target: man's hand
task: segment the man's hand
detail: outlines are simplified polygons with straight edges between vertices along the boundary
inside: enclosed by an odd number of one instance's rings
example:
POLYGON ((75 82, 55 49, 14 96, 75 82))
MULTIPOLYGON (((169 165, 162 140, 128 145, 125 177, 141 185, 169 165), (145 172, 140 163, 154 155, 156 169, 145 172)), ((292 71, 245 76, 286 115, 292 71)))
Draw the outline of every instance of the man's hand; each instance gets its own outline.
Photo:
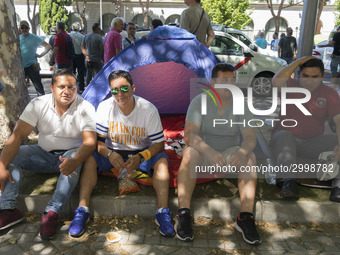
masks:
POLYGON ((52 57, 49 61, 49 65, 52 66, 53 66, 55 62, 53 58, 52 57))
POLYGON ((212 149, 211 149, 206 155, 209 161, 212 165, 216 165, 223 166, 227 164, 227 162, 224 155, 212 149))
POLYGON ((9 171, 7 169, 4 171, 0 171, 0 188, 1 192, 3 192, 6 184, 7 182, 7 180, 12 183, 15 183, 9 171))
POLYGON ((130 174, 132 171, 137 169, 140 163, 140 157, 138 155, 134 155, 130 157, 125 163, 125 167, 130 174))
POLYGON ((247 165, 248 159, 247 153, 242 150, 243 149, 238 149, 237 151, 232 154, 229 160, 229 164, 233 166, 235 166, 239 169, 242 165, 243 166, 247 165))
POLYGON ((84 56, 86 57, 86 61, 89 62, 91 62, 91 60, 89 56, 89 55, 84 56))
POLYGON ((110 163, 116 168, 116 169, 121 170, 125 168, 124 161, 121 155, 116 152, 112 152, 112 153, 109 158, 110 163))
POLYGON ((76 175, 78 174, 75 172, 74 172, 78 165, 76 161, 72 158, 64 158, 61 156, 59 156, 59 159, 62 163, 59 165, 60 171, 63 175, 67 176, 73 173, 76 175))

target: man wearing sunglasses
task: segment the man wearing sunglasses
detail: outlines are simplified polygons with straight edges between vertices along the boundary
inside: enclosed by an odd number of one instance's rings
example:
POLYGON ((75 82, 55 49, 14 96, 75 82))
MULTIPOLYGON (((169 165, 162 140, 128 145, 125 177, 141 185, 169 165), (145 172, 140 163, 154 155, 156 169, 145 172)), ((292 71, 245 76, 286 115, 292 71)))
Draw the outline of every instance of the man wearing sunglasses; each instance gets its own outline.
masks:
POLYGON ((20 23, 20 28, 21 32, 20 39, 20 43, 21 55, 25 72, 25 76, 28 76, 31 80, 37 92, 38 96, 45 94, 43 86, 41 81, 40 72, 39 74, 40 69, 39 64, 37 58, 41 58, 49 52, 52 47, 40 37, 33 34, 29 33, 30 27, 27 21, 23 20, 20 23), (40 54, 36 53, 39 46, 45 47, 45 51, 40 54))
MULTIPOLYGON (((100 103, 97 110, 97 142, 98 146, 97 150, 84 166, 83 171, 94 173, 92 177, 81 178, 80 185, 80 201, 85 200, 88 204, 92 190, 96 183, 97 174, 95 169, 100 172, 109 172, 114 167, 119 170, 125 169, 130 172, 136 169, 153 174, 153 185, 156 191, 158 201, 158 205, 155 222, 160 228, 161 235, 166 236, 175 236, 174 228, 171 222, 171 215, 168 205, 169 175, 168 168, 168 158, 164 153, 164 136, 159 114, 155 106, 143 98, 134 95, 135 86, 129 73, 124 71, 119 70, 111 73, 108 78, 111 92, 113 96, 100 103)), ((71 236, 75 236, 83 231, 83 228, 88 218, 88 213, 84 215, 82 220, 80 216, 72 222, 69 232, 71 236)))

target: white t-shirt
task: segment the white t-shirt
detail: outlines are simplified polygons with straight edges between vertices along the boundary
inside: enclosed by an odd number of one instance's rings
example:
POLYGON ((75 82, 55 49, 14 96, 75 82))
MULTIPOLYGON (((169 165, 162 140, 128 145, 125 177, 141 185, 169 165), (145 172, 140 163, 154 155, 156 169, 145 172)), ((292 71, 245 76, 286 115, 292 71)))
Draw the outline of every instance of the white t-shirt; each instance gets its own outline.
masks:
POLYGON ((24 111, 20 116, 20 120, 24 121, 33 126, 38 128, 39 132, 39 138, 38 143, 40 147, 47 151, 56 150, 67 150, 79 147, 82 143, 82 131, 96 131, 95 120, 95 109, 91 104, 78 95, 74 101, 63 115, 60 117, 55 108, 53 94, 48 94, 34 99, 27 105, 24 111))
POLYGON ((110 98, 100 103, 97 110, 97 133, 106 137, 105 143, 108 148, 116 150, 126 150, 130 151, 141 150, 147 147, 150 147, 152 143, 156 143, 164 141, 163 127, 162 126, 157 108, 150 102, 138 96, 134 96, 135 102, 135 106, 133 110, 129 115, 125 115, 122 113, 113 97, 110 98))

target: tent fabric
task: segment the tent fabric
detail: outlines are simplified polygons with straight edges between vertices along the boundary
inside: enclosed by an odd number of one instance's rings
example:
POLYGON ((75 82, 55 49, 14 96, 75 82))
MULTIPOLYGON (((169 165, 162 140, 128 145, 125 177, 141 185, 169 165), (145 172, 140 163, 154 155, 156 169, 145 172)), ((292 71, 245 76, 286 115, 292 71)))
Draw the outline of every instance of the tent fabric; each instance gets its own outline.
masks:
POLYGON ((195 39, 195 36, 183 29, 170 26, 160 26, 153 31, 145 38, 139 40, 122 51, 114 57, 108 62, 91 82, 84 92, 82 96, 97 108, 100 102, 109 95, 108 75, 115 70, 122 70, 130 72, 134 81, 138 86, 136 86, 136 95, 140 95, 144 98, 150 101, 156 106, 161 114, 173 113, 172 114, 186 113, 186 108, 190 101, 189 89, 190 85, 190 78, 203 78, 210 79, 213 67, 220 62, 210 50, 195 39), (176 78, 181 77, 182 82, 176 82, 177 89, 168 90, 164 94, 164 89, 169 87, 176 78), (163 67, 154 69, 154 63, 164 63, 163 67), (161 98, 162 104, 158 106, 157 102, 152 101, 156 98, 161 98), (144 94, 140 91, 149 91, 152 86, 152 93, 144 94), (175 110, 172 105, 179 105, 175 110), (168 75, 171 69, 173 70, 170 76, 168 75), (177 67, 174 63, 181 65, 177 67), (181 86, 185 87, 184 92, 181 86), (140 79, 143 81, 141 84, 140 79), (176 70, 171 68, 177 68, 176 70))

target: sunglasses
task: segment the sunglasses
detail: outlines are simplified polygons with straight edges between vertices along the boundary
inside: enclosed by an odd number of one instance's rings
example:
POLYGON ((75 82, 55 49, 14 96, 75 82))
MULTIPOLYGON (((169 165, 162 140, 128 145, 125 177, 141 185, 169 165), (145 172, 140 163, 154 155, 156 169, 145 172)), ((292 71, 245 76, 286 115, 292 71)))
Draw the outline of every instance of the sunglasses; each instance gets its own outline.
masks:
POLYGON ((119 89, 124 93, 129 92, 130 88, 130 85, 123 85, 119 88, 113 88, 110 90, 112 94, 113 95, 117 95, 119 93, 119 89))
POLYGON ((28 27, 24 26, 19 27, 22 29, 28 29, 28 27))

